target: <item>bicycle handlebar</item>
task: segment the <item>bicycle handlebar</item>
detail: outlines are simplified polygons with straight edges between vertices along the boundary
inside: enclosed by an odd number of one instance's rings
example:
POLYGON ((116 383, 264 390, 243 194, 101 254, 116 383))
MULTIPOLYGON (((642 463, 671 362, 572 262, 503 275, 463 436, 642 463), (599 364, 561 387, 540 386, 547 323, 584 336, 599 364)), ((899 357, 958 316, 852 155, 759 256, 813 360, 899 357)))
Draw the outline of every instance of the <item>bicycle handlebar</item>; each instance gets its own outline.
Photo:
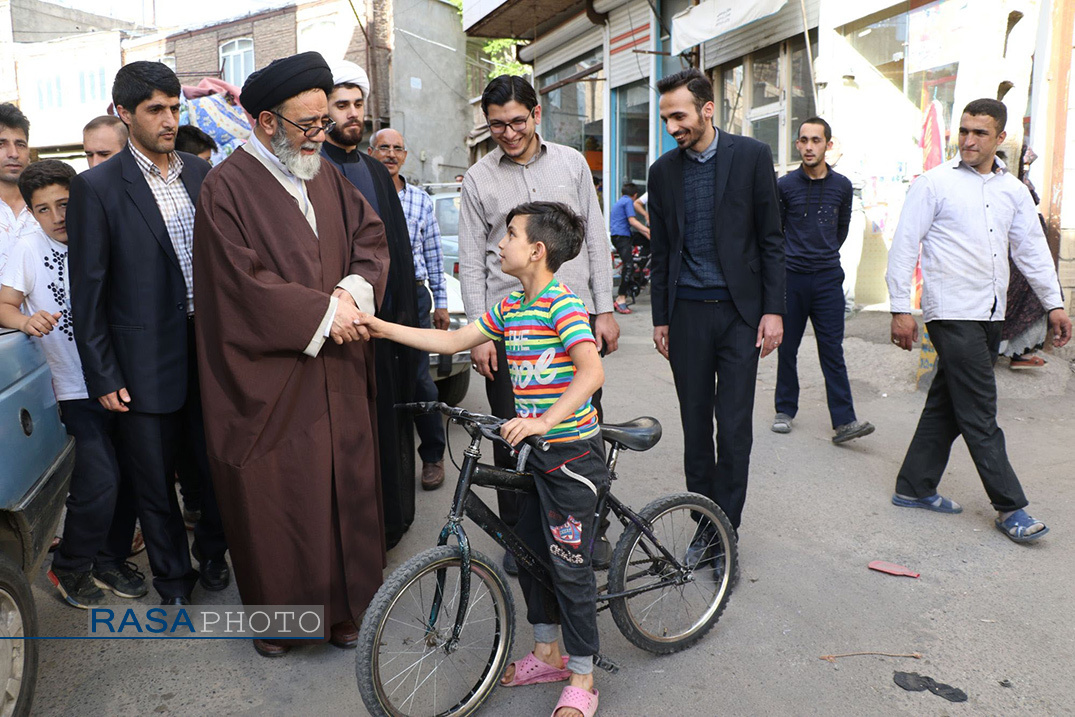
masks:
MULTIPOLYGON (((488 439, 506 444, 514 453, 520 450, 509 443, 495 431, 508 420, 494 416, 473 412, 437 401, 438 402, 413 402, 394 405, 397 409, 406 410, 417 413, 426 413, 439 412, 450 418, 482 427, 481 433, 488 439), (496 430, 483 430, 487 428, 496 430)), ((549 450, 550 444, 536 436, 529 436, 522 442, 544 452, 549 450)))

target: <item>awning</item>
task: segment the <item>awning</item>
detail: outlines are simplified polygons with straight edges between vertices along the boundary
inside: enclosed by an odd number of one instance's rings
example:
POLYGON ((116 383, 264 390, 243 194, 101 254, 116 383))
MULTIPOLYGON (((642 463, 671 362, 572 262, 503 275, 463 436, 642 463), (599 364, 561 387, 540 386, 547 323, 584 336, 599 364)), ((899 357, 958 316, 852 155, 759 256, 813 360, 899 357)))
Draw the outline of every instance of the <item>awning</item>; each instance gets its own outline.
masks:
POLYGON ((788 0, 754 0, 748 3, 741 0, 704 0, 699 4, 691 7, 673 17, 671 55, 678 55, 694 46, 778 12, 788 0))

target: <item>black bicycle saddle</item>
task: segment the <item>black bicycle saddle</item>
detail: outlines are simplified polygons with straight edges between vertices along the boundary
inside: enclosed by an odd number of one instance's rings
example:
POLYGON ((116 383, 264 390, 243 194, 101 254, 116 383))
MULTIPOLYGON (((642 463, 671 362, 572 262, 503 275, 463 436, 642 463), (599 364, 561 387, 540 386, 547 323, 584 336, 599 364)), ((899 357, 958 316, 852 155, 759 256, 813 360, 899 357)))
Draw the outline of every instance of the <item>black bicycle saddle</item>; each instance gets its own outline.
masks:
POLYGON ((630 421, 616 424, 606 423, 600 424, 603 438, 610 442, 617 443, 630 450, 637 451, 645 451, 657 444, 662 435, 662 427, 659 421, 652 417, 640 417, 630 421))

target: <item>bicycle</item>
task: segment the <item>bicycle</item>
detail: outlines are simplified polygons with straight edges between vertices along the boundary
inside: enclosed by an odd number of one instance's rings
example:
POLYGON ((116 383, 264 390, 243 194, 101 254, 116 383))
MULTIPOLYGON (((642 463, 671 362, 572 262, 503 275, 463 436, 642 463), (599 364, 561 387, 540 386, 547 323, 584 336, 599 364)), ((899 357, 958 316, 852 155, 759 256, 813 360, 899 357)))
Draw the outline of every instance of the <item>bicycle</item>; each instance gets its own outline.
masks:
MULTIPOLYGON (((472 491, 473 487, 534 491, 534 477, 524 470, 530 451, 548 447, 537 437, 528 438, 518 450, 515 470, 479 463, 482 439, 508 444, 497 432, 504 420, 439 403, 406 404, 400 407, 422 412, 440 411, 470 435, 448 519, 440 534, 437 547, 417 554, 390 574, 369 605, 360 630, 357 672, 360 693, 370 715, 397 717, 467 716, 479 709, 495 689, 510 659, 514 637, 515 607, 510 585, 498 562, 471 548, 461 520, 467 516, 515 558, 520 570, 528 570, 535 579, 551 587, 547 558, 539 557, 472 491)), ((596 525, 603 525, 610 511, 625 527, 613 553, 606 583, 598 586, 599 611, 609 609, 620 632, 637 647, 658 654, 670 654, 693 646, 711 630, 725 609, 737 572, 737 549, 731 524, 716 503, 698 494, 686 492, 663 496, 636 513, 609 491, 598 497, 596 525), (699 535, 710 538, 704 549, 687 550, 699 535)), ((607 466, 613 483, 620 452, 649 450, 661 439, 661 425, 656 419, 645 417, 621 424, 602 424, 603 439, 608 443, 607 466)), ((619 668, 600 654, 594 664, 614 673, 619 668)))

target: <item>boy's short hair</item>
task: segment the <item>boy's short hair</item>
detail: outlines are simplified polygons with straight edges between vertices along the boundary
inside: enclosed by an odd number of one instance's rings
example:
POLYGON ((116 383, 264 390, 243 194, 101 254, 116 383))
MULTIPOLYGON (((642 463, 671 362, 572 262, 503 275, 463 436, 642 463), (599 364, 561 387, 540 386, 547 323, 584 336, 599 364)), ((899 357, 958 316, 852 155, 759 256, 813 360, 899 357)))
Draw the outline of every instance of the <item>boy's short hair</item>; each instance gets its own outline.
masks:
POLYGON ((52 185, 59 185, 69 189, 71 179, 76 176, 76 171, 69 165, 61 161, 52 159, 47 159, 30 164, 21 174, 18 181, 18 186, 20 193, 27 205, 32 208, 32 197, 34 192, 52 185))
POLYGON ((639 189, 637 185, 632 182, 627 182, 622 185, 621 193, 624 196, 636 197, 639 193, 639 189))
POLYGON ((133 113, 139 104, 151 98, 155 91, 159 90, 169 97, 179 97, 182 91, 181 84, 175 72, 161 62, 135 61, 124 66, 117 72, 112 89, 112 96, 114 105, 123 107, 133 113))
POLYGON ((127 132, 127 127, 119 117, 114 115, 102 115, 94 118, 87 123, 83 129, 84 133, 96 130, 105 127, 113 128, 118 133, 123 133, 125 136, 127 132))
POLYGON ((28 140, 30 123, 28 119, 18 107, 11 103, 0 103, 0 126, 12 129, 22 130, 28 140))
POLYGON ((175 150, 197 155, 205 151, 215 152, 218 148, 216 142, 206 133, 197 127, 188 124, 179 126, 177 130, 175 146, 175 150))
POLYGON ((994 119, 997 129, 997 134, 1004 131, 1007 119, 1007 109, 1003 102, 990 98, 982 98, 969 102, 964 109, 962 114, 968 114, 972 116, 989 116, 994 119))
POLYGON ((506 224, 510 224, 514 216, 527 216, 526 237, 530 243, 542 242, 546 248, 546 267, 554 273, 566 262, 579 255, 585 236, 585 220, 563 203, 539 201, 521 204, 513 208, 507 215, 506 224))

